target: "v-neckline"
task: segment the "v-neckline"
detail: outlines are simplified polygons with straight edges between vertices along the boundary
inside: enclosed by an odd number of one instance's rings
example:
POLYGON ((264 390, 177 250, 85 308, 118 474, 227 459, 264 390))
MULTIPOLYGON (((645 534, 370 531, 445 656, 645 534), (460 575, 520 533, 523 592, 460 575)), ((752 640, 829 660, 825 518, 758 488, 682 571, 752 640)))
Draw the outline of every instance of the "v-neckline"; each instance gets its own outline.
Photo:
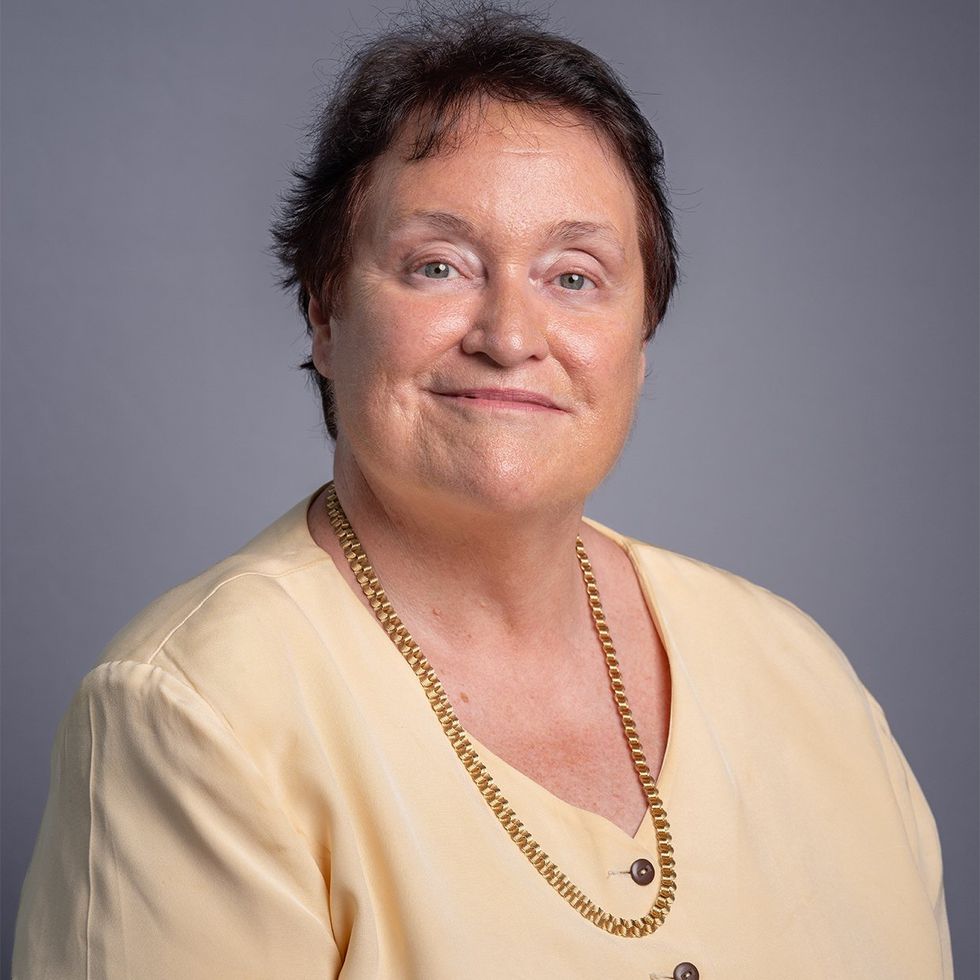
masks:
MULTIPOLYGON (((651 588, 641 558, 635 551, 633 539, 621 534, 593 519, 583 515, 584 521, 620 546, 629 558, 645 601, 648 613, 659 637, 667 659, 670 682, 670 705, 666 746, 656 782, 661 798, 666 806, 673 766, 674 745, 677 740, 678 660, 670 638, 663 612, 651 588)), ((487 767, 492 777, 494 768, 508 773, 511 778, 520 780, 534 792, 540 795, 554 807, 563 808, 589 822, 595 822, 626 841, 638 844, 648 828, 652 831, 652 816, 648 807, 636 831, 631 835, 603 814, 576 805, 562 798, 512 764, 496 754, 464 728, 467 737, 480 757, 490 763, 487 767)), ((326 560, 330 575, 335 575, 342 587, 342 592, 357 610, 355 614, 371 625, 373 634, 389 648, 397 650, 377 619, 364 605, 336 564, 331 554, 320 547, 309 530, 308 509, 325 488, 325 484, 306 499, 306 505, 298 508, 305 544, 313 548, 326 560)), ((438 727, 438 720, 425 698, 426 712, 438 727)), ((424 700, 424 691, 419 687, 424 700)))
MULTIPOLYGON (((655 781, 661 798, 666 805, 665 796, 670 783, 664 779, 672 773, 675 750, 678 690, 677 679, 677 657, 668 638, 663 614, 647 582, 647 573, 633 547, 633 540, 590 518, 583 517, 589 525, 615 542, 624 550, 632 565, 643 595, 647 609, 667 658, 670 678, 670 705, 667 739, 659 773, 655 781)), ((597 821, 616 835, 638 844, 648 831, 653 831, 652 816, 648 807, 635 832, 631 835, 603 814, 578 806, 559 796, 520 769, 499 756, 464 728, 469 739, 480 758, 486 763, 492 776, 496 770, 506 771, 509 777, 519 780, 533 791, 544 797, 550 804, 577 814, 587 821, 597 821)))

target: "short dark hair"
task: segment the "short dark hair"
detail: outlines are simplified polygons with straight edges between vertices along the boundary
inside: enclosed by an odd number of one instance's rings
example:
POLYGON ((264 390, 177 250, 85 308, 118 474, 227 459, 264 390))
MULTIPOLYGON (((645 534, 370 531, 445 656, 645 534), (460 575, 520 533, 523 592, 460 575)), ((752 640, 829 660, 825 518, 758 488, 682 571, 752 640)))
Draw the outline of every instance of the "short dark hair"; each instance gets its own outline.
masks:
MULTIPOLYGON (((312 294, 321 299, 327 316, 350 257, 353 229, 368 187, 371 165, 395 142, 408 120, 421 120, 409 160, 421 160, 438 152, 470 103, 483 97, 581 116, 612 143, 632 180, 637 200, 645 281, 645 339, 649 339, 664 315, 677 280, 677 250, 667 192, 661 141, 613 69, 597 55, 570 40, 543 29, 540 16, 492 3, 476 2, 442 12, 425 3, 355 51, 344 68, 310 135, 312 150, 304 165, 292 171, 295 183, 284 195, 273 227, 274 253, 282 265, 281 286, 295 293, 309 333, 313 334, 307 309, 312 294)), ((335 440, 337 432, 332 384, 307 360, 302 366, 317 381, 326 429, 335 440)))

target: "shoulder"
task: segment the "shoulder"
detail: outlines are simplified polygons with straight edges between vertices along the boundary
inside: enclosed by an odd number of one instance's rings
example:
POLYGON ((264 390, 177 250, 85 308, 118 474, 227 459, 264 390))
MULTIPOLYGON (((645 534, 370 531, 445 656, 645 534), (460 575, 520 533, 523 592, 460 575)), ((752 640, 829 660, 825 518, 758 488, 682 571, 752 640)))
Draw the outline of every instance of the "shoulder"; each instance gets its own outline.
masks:
POLYGON ((666 644, 700 685, 704 699, 719 710, 744 711, 748 703, 757 711, 783 716, 805 706, 807 714, 830 711, 839 719, 847 717, 863 729, 873 721, 867 692, 847 656, 824 628, 795 603, 764 586, 731 571, 595 525, 618 538, 632 559, 642 588, 666 644))
POLYGON ((836 660, 842 660, 841 651, 828 634, 811 615, 789 599, 763 585, 734 572, 691 557, 631 539, 631 547, 651 583, 669 595, 674 614, 696 616, 709 628, 722 627, 748 639, 756 640, 764 633, 768 646, 774 643, 785 653, 801 643, 824 652, 836 660))
POLYGON ((839 648, 814 618, 789 599, 732 571, 615 531, 590 519, 589 524, 619 541, 631 558, 639 580, 652 606, 659 607, 675 621, 683 620, 686 628, 699 627, 711 633, 721 628, 743 638, 756 638, 760 632, 765 634, 767 646, 773 643, 785 650, 788 644, 803 643, 822 650, 841 665, 849 667, 839 648))
POLYGON ((215 740, 236 746, 277 786, 277 774, 293 768, 302 746, 317 745, 316 724, 328 724, 343 679, 338 677, 333 626, 342 616, 337 583, 342 584, 331 559, 310 537, 306 523, 309 496, 259 533, 242 548, 153 600, 115 635, 82 681, 65 718, 66 732, 84 730, 90 723, 127 732, 135 744, 164 735, 180 753, 184 744, 215 740))
POLYGON ((131 619, 111 640, 98 659, 98 668, 110 664, 141 664, 168 672, 196 689, 222 674, 254 677, 263 664, 269 669, 275 663, 277 650, 308 637, 311 628, 303 609, 304 582, 311 576, 322 575, 332 559, 311 540, 306 527, 306 508, 310 498, 305 498, 234 553, 154 599, 131 619))

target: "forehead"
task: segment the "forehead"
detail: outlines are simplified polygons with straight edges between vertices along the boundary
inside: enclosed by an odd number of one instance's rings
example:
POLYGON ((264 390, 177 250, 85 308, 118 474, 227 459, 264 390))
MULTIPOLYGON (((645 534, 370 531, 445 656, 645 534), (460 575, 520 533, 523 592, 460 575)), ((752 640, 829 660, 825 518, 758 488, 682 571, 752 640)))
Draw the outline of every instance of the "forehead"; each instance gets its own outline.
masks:
POLYGON ((374 235, 388 235, 415 213, 434 212, 459 215, 460 224, 498 226, 528 233, 537 227, 591 225, 611 228, 627 249, 637 238, 636 200, 630 175, 609 139, 586 120, 568 111, 486 101, 469 104, 451 127, 441 132, 434 151, 417 160, 411 158, 419 140, 426 137, 429 129, 416 118, 404 126, 391 147, 374 162, 358 221, 359 231, 374 235))

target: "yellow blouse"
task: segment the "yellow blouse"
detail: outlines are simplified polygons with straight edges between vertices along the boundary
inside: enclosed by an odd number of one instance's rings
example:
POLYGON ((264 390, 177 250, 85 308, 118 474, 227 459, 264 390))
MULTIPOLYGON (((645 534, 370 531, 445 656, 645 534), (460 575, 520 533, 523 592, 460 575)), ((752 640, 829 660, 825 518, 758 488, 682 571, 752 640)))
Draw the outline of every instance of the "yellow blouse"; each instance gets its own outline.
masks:
MULTIPOLYGON (((308 532, 306 513, 311 494, 240 551, 154 601, 117 635, 81 685, 56 734, 49 797, 17 916, 14 980, 170 980, 374 978, 596 978, 670 978, 682 962, 695 965, 701 980, 952 977, 939 841, 933 815, 878 706, 828 635, 794 605, 736 575, 593 525, 628 551, 665 646, 672 676, 671 722, 659 787, 669 816, 677 869, 677 897, 663 927, 645 938, 615 937, 583 918, 539 875, 496 819, 447 739, 413 671, 308 532)), ((657 890, 624 873, 641 856, 657 862, 650 815, 633 838, 602 817, 564 802, 473 740, 490 773, 540 846, 591 899, 617 916, 645 915, 657 890)))

